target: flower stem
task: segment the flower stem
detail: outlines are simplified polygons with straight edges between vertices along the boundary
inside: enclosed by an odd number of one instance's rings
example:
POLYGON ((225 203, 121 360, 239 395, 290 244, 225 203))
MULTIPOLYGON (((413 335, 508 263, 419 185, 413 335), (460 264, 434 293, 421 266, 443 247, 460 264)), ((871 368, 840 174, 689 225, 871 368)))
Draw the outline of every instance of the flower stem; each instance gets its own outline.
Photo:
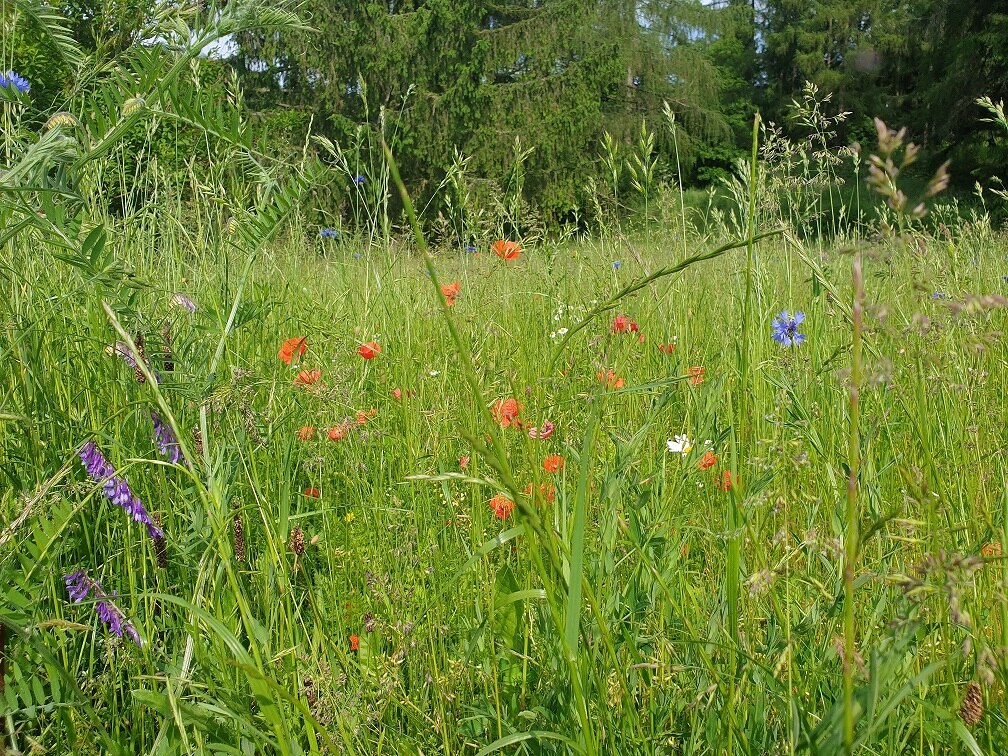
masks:
POLYGON ((854 297, 852 311, 851 371, 849 389, 848 473, 844 576, 845 603, 844 608, 844 656, 843 663, 844 685, 844 739, 845 749, 848 754, 853 753, 854 731, 853 673, 855 656, 854 585, 856 564, 859 548, 859 525, 857 505, 860 458, 860 441, 859 426, 860 418, 859 395, 862 367, 863 293, 862 259, 860 252, 855 252, 853 264, 853 281, 854 297))

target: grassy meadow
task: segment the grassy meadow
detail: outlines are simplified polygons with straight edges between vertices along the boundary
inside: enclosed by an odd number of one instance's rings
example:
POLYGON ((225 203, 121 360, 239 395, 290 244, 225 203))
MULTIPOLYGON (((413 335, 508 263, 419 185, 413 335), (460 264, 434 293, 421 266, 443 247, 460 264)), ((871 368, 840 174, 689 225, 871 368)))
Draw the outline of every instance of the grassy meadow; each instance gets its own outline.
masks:
MULTIPOLYGON (((3 416, 0 439, 5 477, 3 564, 13 579, 6 595, 5 737, 11 753, 476 753, 833 753, 843 751, 845 598, 852 322, 852 255, 842 243, 824 249, 782 235, 755 242, 748 288, 746 246, 655 279, 614 302, 624 289, 719 243, 656 231, 649 238, 530 244, 508 262, 486 245, 422 257, 406 248, 370 248, 293 235, 250 255, 225 232, 209 248, 193 249, 180 234, 123 241, 119 288, 61 262, 41 238, 6 246, 3 396, 18 412, 3 416), (155 539, 106 499, 77 456, 93 440, 164 531, 155 539), (91 598, 71 603, 62 576, 84 569, 137 632, 141 644, 105 631, 91 598), (804 344, 785 346, 772 339, 772 320, 781 310, 804 312, 804 344), (181 456, 171 465, 153 436, 152 410, 174 430, 181 456), (443 307, 431 271, 440 284, 458 283, 451 307, 443 307), (130 367, 141 334, 145 370, 130 367)), ((978 224, 860 247, 865 291, 859 415, 858 551, 854 565, 852 694, 855 746, 864 753, 999 753, 1006 735, 1002 656, 1006 641, 1006 536, 1004 312, 975 294, 1005 292, 1008 245, 978 224), (967 727, 961 710, 973 682, 980 685, 982 716, 967 727)))
MULTIPOLYGON (((0 754, 495 754, 991 754, 1008 754, 1008 458, 1008 239, 994 221, 1008 195, 994 185, 969 196, 950 193, 947 162, 929 180, 907 135, 875 120, 877 145, 841 146, 830 96, 806 84, 789 131, 754 118, 751 157, 736 162, 712 191, 681 189, 678 117, 671 106, 633 141, 605 136, 585 160, 584 203, 552 226, 530 201, 525 169, 536 150, 515 137, 511 167, 491 180, 457 149, 442 181, 417 186, 419 222, 394 162, 399 122, 383 109, 341 146, 309 128, 302 145, 248 127, 240 79, 205 60, 208 46, 245 33, 312 32, 286 5, 233 0, 209 11, 167 5, 135 41, 85 54, 55 9, 18 0, 13 20, 28 18, 74 85, 46 90, 10 69, 0 82, 0 754), (674 164, 656 152, 657 133, 674 146, 674 164)), ((1008 134, 1003 105, 980 99, 985 119, 1008 134)))

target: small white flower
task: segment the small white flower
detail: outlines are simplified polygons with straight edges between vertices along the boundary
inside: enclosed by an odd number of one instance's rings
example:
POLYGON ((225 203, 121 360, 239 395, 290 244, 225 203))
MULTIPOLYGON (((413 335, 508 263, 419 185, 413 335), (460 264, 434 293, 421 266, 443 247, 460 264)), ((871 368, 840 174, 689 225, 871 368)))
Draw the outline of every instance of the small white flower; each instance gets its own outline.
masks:
POLYGON ((429 372, 429 376, 433 378, 434 377, 438 377, 436 376, 440 375, 440 371, 432 370, 430 371, 429 372))
POLYGON ((686 434, 681 435, 677 435, 674 440, 668 440, 667 444, 669 452, 674 454, 679 452, 684 457, 688 455, 691 450, 693 445, 686 434))

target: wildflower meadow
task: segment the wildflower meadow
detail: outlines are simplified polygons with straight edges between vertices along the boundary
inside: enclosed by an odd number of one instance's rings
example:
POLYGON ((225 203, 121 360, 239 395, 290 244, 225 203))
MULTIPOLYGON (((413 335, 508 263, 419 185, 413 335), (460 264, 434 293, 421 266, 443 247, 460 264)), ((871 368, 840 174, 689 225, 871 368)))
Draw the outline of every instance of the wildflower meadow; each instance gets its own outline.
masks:
MULTIPOLYGON (((951 191, 955 162, 922 168, 914 134, 875 117, 869 139, 853 146, 828 136, 830 100, 809 84, 802 111, 818 131, 803 142, 754 113, 748 152, 714 188, 685 191, 672 163, 649 180, 646 161, 599 141, 600 164, 633 172, 640 202, 613 214, 619 195, 593 183, 594 220, 550 224, 524 200, 523 166, 536 158, 516 145, 507 174, 484 203, 462 159, 435 191, 401 175, 393 117, 342 142, 317 132, 290 151, 270 152, 235 79, 209 84, 207 46, 254 33, 311 34, 297 7, 235 0, 209 13, 167 5, 149 21, 152 44, 125 44, 108 65, 93 68, 62 17, 46 4, 31 4, 52 56, 81 75, 50 102, 20 69, 0 73, 0 754, 992 754, 1008 754, 1008 344, 1008 240, 996 223, 1003 190, 951 191), (172 174, 153 153, 160 141, 185 130, 202 162, 172 174)), ((641 133, 676 142, 677 114, 666 104, 667 118, 641 133)), ((978 112, 1008 135, 1003 105, 985 98, 978 112)))

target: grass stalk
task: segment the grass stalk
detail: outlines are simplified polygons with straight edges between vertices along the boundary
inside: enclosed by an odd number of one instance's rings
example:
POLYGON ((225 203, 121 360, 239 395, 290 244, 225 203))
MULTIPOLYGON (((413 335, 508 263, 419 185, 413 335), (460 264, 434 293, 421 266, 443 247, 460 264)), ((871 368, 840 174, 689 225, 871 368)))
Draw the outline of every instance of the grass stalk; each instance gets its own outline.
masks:
POLYGON ((855 614, 855 577, 859 546, 858 483, 860 464, 860 391, 862 371, 863 289, 862 258, 860 252, 855 252, 853 260, 853 291, 850 383, 848 389, 848 465, 847 498, 844 546, 844 656, 843 663, 844 689, 844 746, 848 754, 853 753, 855 723, 854 700, 854 672, 856 653, 855 614))

